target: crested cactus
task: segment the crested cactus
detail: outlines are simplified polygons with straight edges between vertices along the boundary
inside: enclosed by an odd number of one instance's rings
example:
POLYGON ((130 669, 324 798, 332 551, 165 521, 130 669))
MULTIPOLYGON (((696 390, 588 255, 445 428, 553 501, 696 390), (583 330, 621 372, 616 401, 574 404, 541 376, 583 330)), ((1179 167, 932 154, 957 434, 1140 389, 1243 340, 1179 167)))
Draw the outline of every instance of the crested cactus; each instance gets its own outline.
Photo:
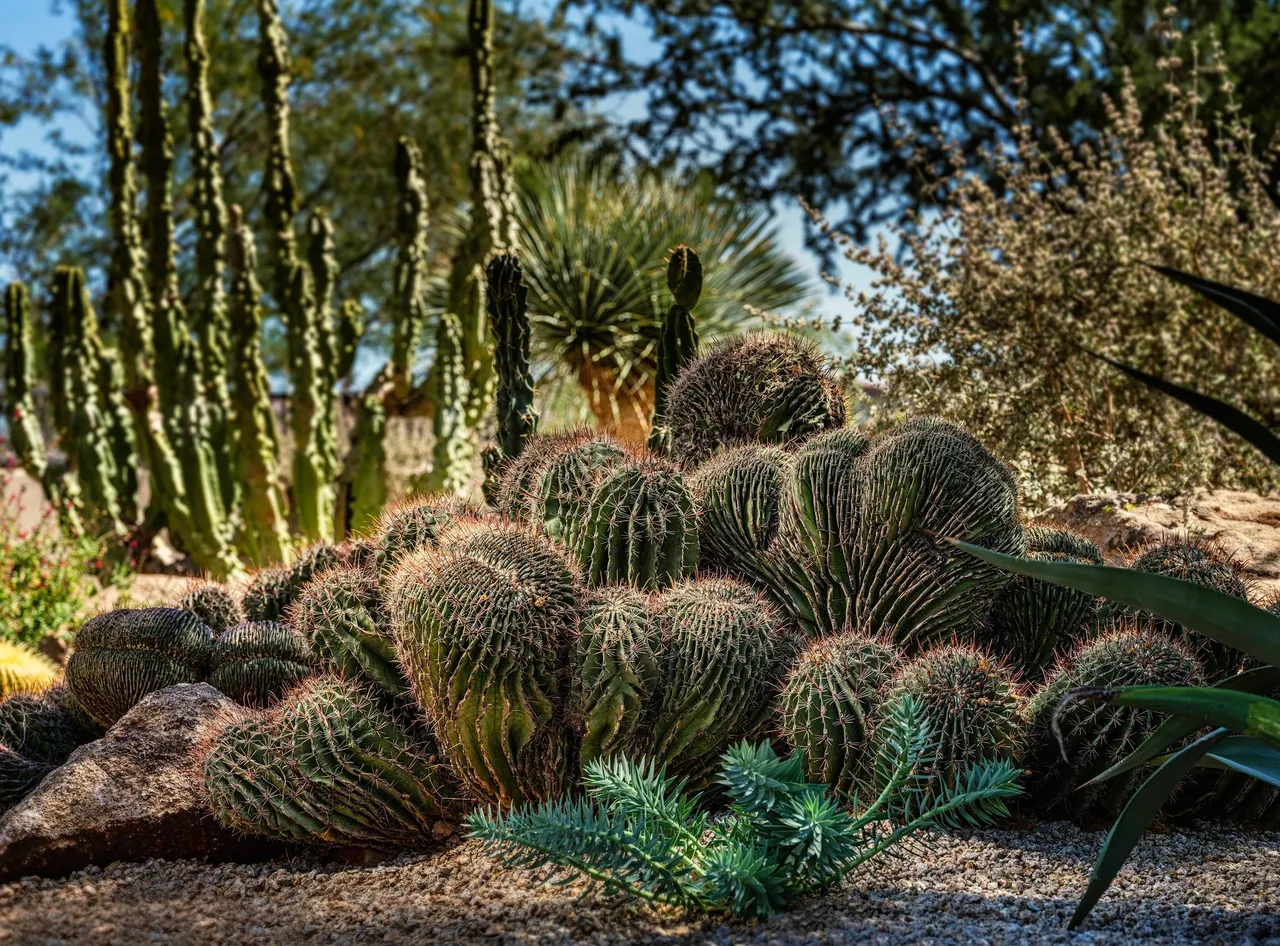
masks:
POLYGON ((394 849, 423 847, 433 839, 433 829, 439 820, 456 821, 465 810, 455 781, 418 729, 408 728, 351 682, 325 675, 303 683, 272 710, 231 720, 213 740, 200 767, 209 807, 221 823, 241 832, 309 843, 394 849))
POLYGON ((408 692, 408 685, 397 661, 396 645, 386 619, 375 574, 366 569, 343 567, 327 571, 308 584, 289 613, 289 624, 308 645, 325 670, 360 684, 371 692, 384 694, 393 700, 402 699, 408 692))
POLYGON ((691 248, 682 244, 673 251, 668 264, 667 285, 675 301, 664 317, 659 340, 657 364, 654 386, 654 405, 649 441, 649 449, 664 455, 670 450, 670 432, 664 420, 668 389, 679 371, 695 359, 698 345, 698 335, 692 311, 700 297, 702 285, 702 267, 698 254, 691 248))
POLYGON ((313 674, 316 661, 306 640, 287 625, 271 622, 239 623, 219 636, 214 642, 209 683, 237 702, 247 706, 263 708, 276 702, 300 682, 313 674))
POLYGON ((587 495, 588 503, 574 545, 588 585, 596 586, 612 582, 625 582, 644 589, 660 588, 696 572, 699 552, 697 523, 693 498, 679 470, 655 457, 618 463, 587 495))
MULTIPOLYGON (((1021 576, 1014 576, 995 598, 990 621, 992 628, 988 640, 1018 669, 1030 675, 1038 675, 1050 666, 1061 642, 1069 640, 1085 629, 1097 608, 1097 598, 1077 590, 1021 576)), ((1088 539, 1063 529, 1034 526, 1026 529, 1027 558, 1036 561, 1088 564, 1103 564, 1104 560, 1100 549, 1088 539)))
POLYGON ((670 773, 698 781, 706 778, 714 768, 721 753, 733 742, 754 735, 772 710, 786 662, 794 655, 794 642, 774 609, 758 592, 729 579, 704 579, 680 582, 662 594, 657 610, 663 631, 663 643, 658 659, 665 679, 662 699, 653 721, 652 758, 670 773))
POLYGON ((1057 716, 1062 739, 1061 748, 1051 726, 1063 695, 1075 687, 1160 686, 1194 686, 1203 684, 1203 668, 1190 648, 1141 622, 1129 621, 1114 626, 1060 659, 1045 683, 1027 703, 1024 713, 1028 729, 1027 748, 1021 764, 1030 772, 1026 797, 1033 810, 1046 817, 1067 817, 1077 820, 1092 817, 1115 818, 1145 775, 1139 768, 1095 785, 1080 787, 1136 749, 1161 721, 1159 715, 1149 711, 1076 702, 1066 705, 1057 716))
POLYGON ((98 724, 108 728, 150 692, 175 684, 199 682, 207 676, 213 648, 213 635, 205 624, 189 612, 171 608, 152 608, 137 610, 119 610, 101 614, 83 625, 77 634, 75 649, 67 665, 66 678, 73 697, 98 724))
POLYGON ((846 409, 843 397, 826 361, 814 345, 787 335, 756 333, 718 345, 680 371, 668 389, 665 417, 670 431, 672 457, 683 464, 696 465, 711 457, 722 444, 747 441, 793 445, 823 430, 845 425, 846 409))
POLYGON ((46 657, 33 649, 14 642, 0 640, 0 700, 14 695, 39 693, 53 686, 59 675, 58 668, 46 657))
POLYGON ((638 758, 646 753, 654 712, 660 701, 664 677, 658 657, 661 650, 661 627, 648 596, 626 585, 603 588, 590 599, 582 616, 573 656, 573 712, 581 740, 580 759, 583 766, 594 760, 623 755, 638 758))
MULTIPOLYGON (((523 284, 521 268, 514 254, 504 253, 494 258, 486 268, 486 302, 490 328, 495 339, 494 359, 498 378, 497 404, 498 414, 498 456, 506 461, 520 456, 527 440, 536 432, 537 416, 533 408, 534 386, 530 365, 531 345, 531 330, 527 312, 527 287, 523 284)), ((489 464, 492 469, 496 462, 491 458, 489 464)))
POLYGON ((874 773, 874 756, 868 744, 882 690, 902 655, 888 642, 851 630, 817 639, 805 648, 790 668, 777 707, 779 733, 793 749, 804 753, 806 781, 828 785, 845 792, 868 788, 874 773))
POLYGON ((192 614, 202 621, 213 633, 220 634, 241 623, 244 619, 240 604, 227 586, 209 582, 197 582, 187 589, 179 600, 177 607, 192 614))
POLYGON ((477 521, 455 525, 440 548, 422 549, 402 559, 391 580, 387 600, 402 665, 418 700, 435 726, 443 749, 465 786, 480 800, 503 807, 557 797, 566 788, 565 777, 574 764, 575 746, 565 707, 569 684, 564 670, 578 623, 581 592, 568 559, 546 539, 515 525, 477 521))
POLYGON ((1013 757, 1020 749, 1023 736, 1019 694, 1011 673, 1007 668, 978 649, 963 645, 945 645, 926 651, 897 672, 886 687, 885 704, 908 696, 912 697, 930 723, 937 743, 937 774, 941 783, 954 787, 968 766, 976 763, 1013 757))

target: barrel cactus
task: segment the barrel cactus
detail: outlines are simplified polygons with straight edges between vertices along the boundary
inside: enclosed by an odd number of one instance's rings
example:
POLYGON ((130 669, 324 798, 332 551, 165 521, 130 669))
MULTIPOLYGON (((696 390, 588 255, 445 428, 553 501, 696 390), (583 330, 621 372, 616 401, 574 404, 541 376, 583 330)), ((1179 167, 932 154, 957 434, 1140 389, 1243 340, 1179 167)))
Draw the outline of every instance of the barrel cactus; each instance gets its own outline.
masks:
POLYGON ((209 807, 222 823, 241 832, 311 843, 380 848, 421 848, 431 841, 437 821, 456 821, 465 810, 456 782, 428 744, 356 685, 331 675, 308 679, 272 710, 246 714, 230 721, 213 740, 202 763, 203 782, 209 807))
POLYGON ((639 758, 646 753, 653 712, 660 700, 664 676, 658 659, 661 648, 661 628, 648 596, 627 585, 603 588, 591 598, 582 616, 573 656, 573 710, 581 741, 580 759, 583 765, 597 759, 623 755, 639 758))
POLYGON ((244 621, 252 622, 282 622, 286 620, 290 608, 305 586, 316 576, 343 563, 344 555, 341 549, 328 543, 319 543, 304 550, 291 565, 271 567, 257 572, 250 581, 243 594, 241 603, 244 621))
POLYGON ((18 643, 0 640, 0 699, 23 693, 38 693, 49 688, 58 680, 59 670, 49 659, 35 650, 18 643))
MULTIPOLYGON (((1013 576, 997 596, 992 608, 989 642, 1017 668, 1028 675, 1038 676, 1051 665, 1060 642, 1068 641, 1089 627, 1099 601, 1095 597, 1074 589, 1022 576, 1013 576)), ((1027 558, 1037 561, 1103 565, 1104 559, 1100 549, 1091 541, 1068 530, 1048 527, 1033 526, 1026 529, 1027 558)))
POLYGON ((715 346, 680 371, 668 389, 665 415, 670 434, 670 456, 683 464, 696 465, 710 458, 723 443, 746 442, 795 444, 820 431, 846 425, 846 409, 842 393, 826 360, 815 345, 791 335, 755 333, 715 346))
POLYGON ((227 586, 211 582, 197 582, 184 593, 178 603, 178 607, 193 614, 216 634, 221 634, 244 620, 240 604, 227 586))
POLYGON ((294 686, 313 673, 316 661, 306 640, 289 626, 274 622, 247 622, 236 625, 217 637, 214 644, 212 664, 208 682, 237 702, 247 706, 263 708, 277 701, 294 686))
POLYGON ((777 710, 779 734, 792 748, 803 753, 807 782, 825 784, 846 792, 869 786, 874 772, 874 760, 868 745, 881 692, 902 657, 896 648, 885 641, 852 629, 812 641, 792 664, 783 687, 777 710))
POLYGON ((1061 748, 1052 728, 1053 717, 1064 693, 1076 687, 1110 687, 1139 685, 1194 686, 1203 684, 1203 667, 1189 647, 1144 623, 1132 620, 1109 627, 1102 635, 1061 658, 1043 686, 1029 699, 1024 711, 1029 733, 1022 765, 1030 772, 1026 800, 1033 810, 1046 817, 1083 819, 1094 816, 1109 819, 1116 816, 1145 775, 1140 769, 1087 787, 1079 787, 1135 750, 1162 720, 1153 712, 1127 708, 1102 707, 1084 701, 1067 704, 1057 718, 1062 738, 1061 748))
POLYGON ((83 625, 76 636, 75 649, 67 665, 66 678, 73 697, 98 724, 108 728, 150 692, 175 684, 200 682, 207 676, 213 652, 213 634, 205 624, 189 612, 172 608, 152 608, 137 610, 116 610, 99 615, 83 625))
POLYGON ((591 485, 614 464, 626 456, 625 450, 610 437, 585 428, 575 428, 565 431, 536 435, 528 439, 519 458, 505 460, 495 472, 495 505, 500 512, 510 517, 544 522, 553 535, 560 536, 573 519, 572 511, 582 511, 591 485))
POLYGON ((96 736, 96 732, 80 724, 79 720, 63 706, 55 694, 49 692, 41 695, 19 694, 0 702, 0 814, 31 792, 47 774, 65 762, 73 751, 96 736))
POLYGON ((1013 757, 1020 749, 1022 734, 1019 693, 1010 669, 977 648, 965 645, 945 645, 931 648, 900 669, 887 686, 885 703, 911 696, 929 722, 936 740, 937 776, 941 783, 953 786, 968 767, 976 763, 1013 757))
POLYGON ((387 604, 399 649, 400 661, 417 699, 433 723, 445 753, 466 787, 482 801, 504 807, 559 796, 574 765, 575 745, 566 711, 570 681, 565 670, 578 623, 582 594, 569 559, 544 536, 511 523, 475 521, 456 524, 439 548, 423 548, 402 559, 388 584, 387 604))
POLYGON ((462 501, 448 497, 433 497, 429 499, 419 499, 397 504, 384 512, 372 537, 373 557, 379 572, 383 576, 389 575, 400 557, 418 548, 437 544, 440 534, 451 524, 468 513, 468 507, 462 501))
POLYGON ((791 473, 791 457, 781 448, 765 445, 747 444, 725 450, 700 466, 690 479, 696 502, 701 566, 752 581, 758 579, 761 559, 777 537, 781 513, 781 499, 791 473))

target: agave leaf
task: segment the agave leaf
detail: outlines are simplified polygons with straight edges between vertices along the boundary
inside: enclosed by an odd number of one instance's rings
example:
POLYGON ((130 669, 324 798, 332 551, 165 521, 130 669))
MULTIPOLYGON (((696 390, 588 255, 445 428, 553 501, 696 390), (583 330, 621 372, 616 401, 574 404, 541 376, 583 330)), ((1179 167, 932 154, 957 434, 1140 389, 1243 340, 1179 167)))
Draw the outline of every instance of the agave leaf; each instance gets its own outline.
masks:
POLYGON ((1265 664, 1280 665, 1280 618, 1235 597, 1188 582, 1151 573, 1109 566, 1033 561, 992 551, 960 540, 948 539, 952 544, 987 562, 1015 573, 1073 588, 1129 605, 1191 628, 1221 643, 1244 652, 1265 664))
POLYGON ((1255 738, 1280 748, 1280 702, 1265 696, 1220 688, 1192 687, 1134 686, 1111 688, 1082 687, 1067 692, 1063 698, 1063 704, 1072 700, 1087 699, 1112 705, 1179 714, 1196 720, 1202 725, 1217 726, 1255 738))
MULTIPOLYGON (((1175 716, 1165 721, 1136 749, 1122 760, 1084 784, 1081 788, 1096 784, 1131 770, 1139 765, 1153 761, 1168 748, 1182 741, 1201 727, 1199 721, 1183 716, 1175 716)), ((1264 666, 1247 671, 1214 684, 1215 688, 1231 689, 1249 693, 1266 693, 1280 685, 1280 667, 1264 666)))
POLYGON ((1280 789, 1280 749, 1246 736, 1230 736, 1217 744, 1201 763, 1202 767, 1226 768, 1254 777, 1280 789), (1212 760, 1212 766, 1206 760, 1212 760))
POLYGON ((1100 852, 1091 875, 1089 884, 1070 921, 1069 928, 1074 929, 1085 919, 1125 862, 1139 839, 1178 783, 1210 749, 1227 736, 1227 730, 1220 728, 1206 734, 1174 755, 1148 778, 1129 801, 1113 826, 1100 852))
POLYGON ((1280 345, 1280 305, 1266 298, 1229 286, 1210 281, 1178 270, 1152 264, 1151 269, 1190 288, 1240 319, 1255 330, 1280 345))

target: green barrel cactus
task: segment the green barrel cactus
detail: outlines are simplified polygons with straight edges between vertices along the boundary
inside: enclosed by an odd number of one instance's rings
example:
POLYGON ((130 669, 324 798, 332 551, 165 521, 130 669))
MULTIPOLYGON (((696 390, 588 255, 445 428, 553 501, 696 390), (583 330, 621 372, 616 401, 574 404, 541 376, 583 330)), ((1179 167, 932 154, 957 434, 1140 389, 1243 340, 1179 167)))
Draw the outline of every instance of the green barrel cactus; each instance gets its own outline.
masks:
POLYGON ((216 638, 208 682, 237 702, 247 706, 263 708, 276 702, 301 681, 314 674, 316 661, 307 641, 288 625, 272 622, 246 623, 238 624, 216 638))
POLYGON ((859 462, 853 535, 848 539, 855 561, 856 591, 854 623, 876 633, 887 633, 910 654, 927 645, 952 639, 975 640, 995 594, 1010 580, 1008 574, 940 541, 944 537, 958 538, 1006 554, 1022 555, 1026 540, 1019 518, 1018 490, 1011 471, 962 428, 939 419, 921 418, 897 427, 878 440, 859 462))
POLYGON ((626 451, 609 437, 571 433, 562 438, 541 469, 527 501, 527 517, 543 526, 551 537, 564 543, 571 548, 577 546, 586 523, 587 511, 593 495, 604 477, 627 458, 626 451))
POLYGON ((356 682, 395 701, 403 699, 408 693, 408 684, 399 666, 395 642, 385 615, 376 573, 367 569, 347 567, 330 570, 314 580, 305 588, 290 614, 290 625, 305 640, 326 671, 356 682))
POLYGON ((796 642, 768 601, 757 591, 731 579, 700 579, 680 582, 663 593, 657 606, 664 640, 658 659, 665 678, 664 693, 653 724, 652 757, 670 773, 699 782, 715 769, 721 754, 731 743, 757 734, 769 719, 787 662, 794 655, 796 642))
POLYGON ((881 692, 902 657, 889 642, 852 630, 811 641, 790 667, 777 707, 778 732, 788 745, 804 754, 806 777, 808 782, 826 784, 846 793, 869 787, 874 777, 875 759, 868 745, 881 692))
POLYGON ((172 608, 150 608, 138 610, 116 610, 99 615, 82 626, 76 636, 75 649, 66 667, 66 682, 76 700, 99 725, 108 728, 149 693, 179 683, 194 683, 206 679, 213 651, 213 635, 209 628, 190 612, 172 608))
POLYGON ((402 559, 388 586, 387 603, 399 648, 400 662, 417 698, 434 725, 444 751, 466 787, 483 802, 505 807, 559 796, 567 786, 566 775, 574 769, 575 742, 566 713, 570 682, 565 671, 576 631, 583 595, 569 559, 544 537, 513 524, 476 521, 457 524, 440 547, 422 549, 402 559))
POLYGON ((1117 624, 1061 659, 1042 687, 1029 700, 1024 711, 1028 734, 1022 765, 1030 773, 1025 798, 1032 810, 1047 818, 1115 818, 1146 775, 1140 769, 1087 787, 1080 787, 1136 749, 1162 720, 1157 713, 1137 709, 1104 707, 1082 701, 1068 704, 1057 718, 1062 738, 1061 748, 1052 728, 1053 717, 1063 695, 1072 688, 1149 685, 1170 686, 1197 686, 1203 683, 1202 666, 1189 647, 1142 622, 1129 621, 1117 624))
MULTIPOLYGON (((992 608, 988 642, 1023 673, 1037 677, 1052 664, 1060 644, 1079 635, 1091 625, 1098 603, 1094 596, 1063 586, 1015 575, 997 595, 992 608)), ((1100 549, 1088 539, 1065 529, 1033 526, 1026 529, 1027 558, 1038 561, 1103 565, 1104 559, 1100 549)))
POLYGON ((976 763, 1014 757, 1020 749, 1023 733, 1019 692, 1009 669, 978 649, 967 645, 944 645, 926 651, 899 670, 886 687, 885 705, 906 696, 912 696, 932 726, 937 745, 937 777, 943 784, 954 785, 968 767, 976 763))
POLYGON ((718 345, 680 371, 667 392, 666 421, 670 431, 672 459, 687 465, 696 465, 711 457, 724 443, 751 442, 795 444, 823 430, 845 426, 846 410, 842 392, 827 362, 815 345, 790 335, 755 333, 718 345))
POLYGON ((64 763, 75 749, 100 736, 103 731, 73 708, 65 686, 60 685, 40 695, 22 694, 11 696, 0 703, 0 814, 34 790, 45 776, 64 763))
POLYGON ((253 576, 243 593, 241 603, 244 620, 251 622, 282 622, 286 620, 289 610, 307 584, 320 574, 343 563, 342 549, 327 543, 318 543, 303 551, 291 565, 263 569, 253 576))
POLYGON ((613 582, 625 582, 644 589, 662 588, 681 578, 690 576, 697 570, 699 550, 698 530, 693 497, 680 471, 655 457, 622 462, 606 474, 588 495, 588 504, 575 548, 588 585, 597 586, 613 582))
POLYGON ((371 538, 374 561, 379 574, 384 577, 389 575, 401 557, 421 547, 437 545, 443 531, 472 510, 461 500, 449 497, 433 497, 429 499, 413 500, 396 505, 384 512, 371 538))
POLYGON ((227 586, 211 582, 196 582, 180 598, 177 607, 191 613, 201 620, 215 634, 224 633, 245 619, 239 602, 227 586))
POLYGON ((580 760, 584 766, 593 760, 622 755, 635 758, 646 754, 654 710, 660 701, 664 676, 659 660, 661 645, 661 626, 646 594, 626 585, 600 589, 588 603, 581 620, 573 658, 573 709, 576 727, 581 736, 580 760))
POLYGON ((696 500, 699 546, 699 562, 702 568, 717 571, 754 582, 759 579, 761 559, 776 539, 780 525, 782 496, 791 475, 791 456, 780 448, 766 445, 748 444, 723 451, 699 467, 689 480, 696 500))
POLYGON ((329 675, 305 681, 274 709, 234 719, 215 737, 202 763, 203 784, 210 809, 222 823, 241 832, 309 843, 393 849, 424 847, 432 841, 434 827, 440 820, 457 821, 465 811, 457 783, 418 730, 403 725, 354 683, 329 675))

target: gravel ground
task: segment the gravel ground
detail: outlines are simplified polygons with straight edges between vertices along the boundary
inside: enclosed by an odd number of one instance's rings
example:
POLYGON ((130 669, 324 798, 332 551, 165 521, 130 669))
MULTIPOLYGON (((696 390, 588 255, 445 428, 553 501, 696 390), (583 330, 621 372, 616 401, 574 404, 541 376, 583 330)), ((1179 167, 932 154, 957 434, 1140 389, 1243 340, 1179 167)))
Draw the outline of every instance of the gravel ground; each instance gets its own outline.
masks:
POLYGON ((1280 834, 1246 834, 1207 829, 1174 835, 1149 835, 1082 933, 1070 934, 1064 929, 1104 835, 1051 823, 1027 831, 987 830, 961 836, 919 835, 909 852, 786 914, 758 924, 699 917, 689 920, 570 887, 550 888, 527 872, 502 870, 471 841, 430 856, 404 856, 376 867, 352 867, 299 859, 256 865, 205 865, 192 861, 157 861, 92 868, 61 881, 27 880, 0 887, 0 942, 25 944, 258 943, 749 944, 1138 943, 1280 943, 1280 834))

